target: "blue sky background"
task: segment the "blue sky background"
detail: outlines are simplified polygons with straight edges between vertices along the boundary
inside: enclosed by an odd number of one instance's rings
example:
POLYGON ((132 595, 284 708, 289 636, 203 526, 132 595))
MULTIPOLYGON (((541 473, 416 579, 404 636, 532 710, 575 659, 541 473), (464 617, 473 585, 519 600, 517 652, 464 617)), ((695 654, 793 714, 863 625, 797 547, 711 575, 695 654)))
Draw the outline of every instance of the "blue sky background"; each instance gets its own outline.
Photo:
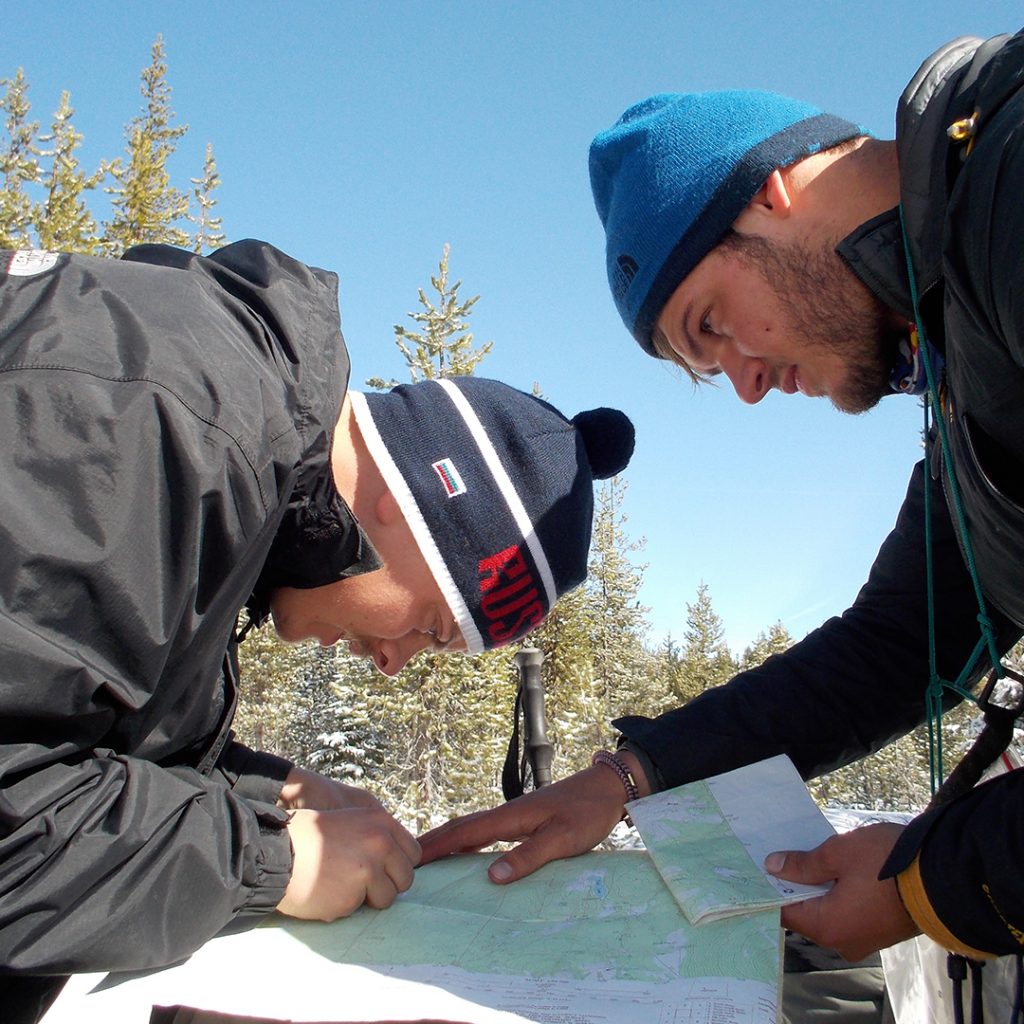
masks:
POLYGON ((172 167, 178 185, 201 172, 205 144, 212 141, 223 182, 217 206, 229 238, 262 237, 303 260, 338 272, 344 325, 356 385, 372 374, 405 377, 391 327, 413 309, 447 242, 463 296, 482 295, 471 320, 478 340, 496 343, 480 372, 528 390, 535 382, 567 414, 599 405, 618 405, 635 419, 638 448, 628 472, 628 532, 646 540, 643 603, 651 607, 652 641, 683 630, 687 605, 704 582, 736 651, 778 619, 798 638, 851 601, 896 513, 920 445, 921 412, 915 400, 894 396, 865 417, 840 416, 825 401, 773 394, 757 407, 742 406, 728 386, 696 392, 676 372, 641 353, 619 321, 604 279, 602 234, 589 191, 586 157, 590 139, 632 103, 654 92, 740 87, 769 89, 799 97, 891 138, 896 99, 923 59, 946 40, 960 34, 989 35, 1021 27, 1021 5, 1003 0, 839 3, 592 2, 502 3, 208 2, 8 3, 0 26, 0 78, 25 68, 34 117, 46 125, 63 89, 70 90, 87 167, 123 150, 123 127, 140 108, 139 77, 157 33, 163 33, 175 112, 190 127, 172 167))

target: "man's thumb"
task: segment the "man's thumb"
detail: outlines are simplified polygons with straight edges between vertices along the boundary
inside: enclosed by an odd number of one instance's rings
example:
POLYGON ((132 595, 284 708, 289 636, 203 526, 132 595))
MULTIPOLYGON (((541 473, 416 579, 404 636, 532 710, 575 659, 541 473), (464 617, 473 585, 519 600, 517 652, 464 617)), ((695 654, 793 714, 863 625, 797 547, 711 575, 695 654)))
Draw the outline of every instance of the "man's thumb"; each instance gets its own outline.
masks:
MULTIPOLYGON (((790 851, 777 851, 767 855, 764 861, 764 867, 771 875, 785 875, 787 864, 788 863, 791 870, 799 870, 798 857, 790 851)), ((789 880, 795 880, 790 876, 789 880)))

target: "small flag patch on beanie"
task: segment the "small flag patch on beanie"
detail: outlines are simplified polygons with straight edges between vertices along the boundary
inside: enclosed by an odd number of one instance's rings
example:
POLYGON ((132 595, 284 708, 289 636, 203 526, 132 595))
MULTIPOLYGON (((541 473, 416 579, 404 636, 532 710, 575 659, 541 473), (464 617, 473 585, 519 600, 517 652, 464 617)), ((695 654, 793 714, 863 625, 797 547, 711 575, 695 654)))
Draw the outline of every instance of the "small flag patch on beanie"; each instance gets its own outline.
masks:
POLYGON ((450 459, 442 459, 432 464, 432 467, 438 475, 442 482, 449 498, 466 492, 467 488, 453 463, 450 459))

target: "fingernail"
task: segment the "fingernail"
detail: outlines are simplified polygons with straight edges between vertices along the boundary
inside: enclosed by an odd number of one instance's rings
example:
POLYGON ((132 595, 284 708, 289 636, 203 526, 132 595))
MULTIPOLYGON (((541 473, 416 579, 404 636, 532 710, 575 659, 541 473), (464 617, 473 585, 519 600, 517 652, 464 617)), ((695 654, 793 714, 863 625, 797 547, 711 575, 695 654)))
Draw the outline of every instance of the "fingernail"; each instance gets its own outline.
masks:
POLYGON ((785 854, 780 852, 775 852, 770 854, 765 858, 764 865, 766 870, 770 873, 775 874, 783 869, 785 862, 785 854))
POLYGON ((511 879, 513 873, 513 869, 507 862, 499 860, 492 865, 489 870, 489 875, 494 882, 505 882, 511 879))

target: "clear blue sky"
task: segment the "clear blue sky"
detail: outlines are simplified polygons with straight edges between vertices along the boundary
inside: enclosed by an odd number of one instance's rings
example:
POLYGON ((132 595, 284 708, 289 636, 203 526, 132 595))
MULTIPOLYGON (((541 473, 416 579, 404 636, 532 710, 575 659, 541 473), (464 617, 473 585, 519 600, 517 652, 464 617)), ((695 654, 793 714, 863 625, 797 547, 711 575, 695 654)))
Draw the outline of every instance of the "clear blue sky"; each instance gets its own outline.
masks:
POLYGON ((682 633, 686 607, 704 581, 735 650, 778 619, 798 638, 852 600, 897 510, 919 448, 921 414, 915 400, 894 396, 865 417, 841 417, 825 401, 773 394, 756 408, 742 406, 727 386, 695 393, 676 373, 640 352, 617 317, 604 280, 602 235, 589 192, 586 163, 589 140, 634 101, 654 92, 739 87, 764 88, 797 96, 891 138, 895 100, 924 57, 952 36, 1016 30, 1022 20, 1020 3, 882 0, 760 3, 670 2, 206 2, 58 3, 6 4, 0 36, 0 78, 25 68, 35 117, 46 124, 63 88, 70 90, 87 165, 123 150, 122 127, 140 108, 139 77, 157 33, 163 33, 176 113, 190 128, 175 161, 177 182, 200 173, 205 144, 212 141, 223 182, 218 206, 230 238, 263 237, 303 260, 339 272, 344 327, 357 384, 372 374, 404 377, 391 326, 412 310, 447 241, 465 295, 482 295, 472 319, 477 339, 496 343, 480 372, 528 390, 535 382, 567 414, 598 405, 618 405, 634 418, 639 447, 627 474, 630 535, 646 538, 644 604, 651 606, 652 638, 682 633))

